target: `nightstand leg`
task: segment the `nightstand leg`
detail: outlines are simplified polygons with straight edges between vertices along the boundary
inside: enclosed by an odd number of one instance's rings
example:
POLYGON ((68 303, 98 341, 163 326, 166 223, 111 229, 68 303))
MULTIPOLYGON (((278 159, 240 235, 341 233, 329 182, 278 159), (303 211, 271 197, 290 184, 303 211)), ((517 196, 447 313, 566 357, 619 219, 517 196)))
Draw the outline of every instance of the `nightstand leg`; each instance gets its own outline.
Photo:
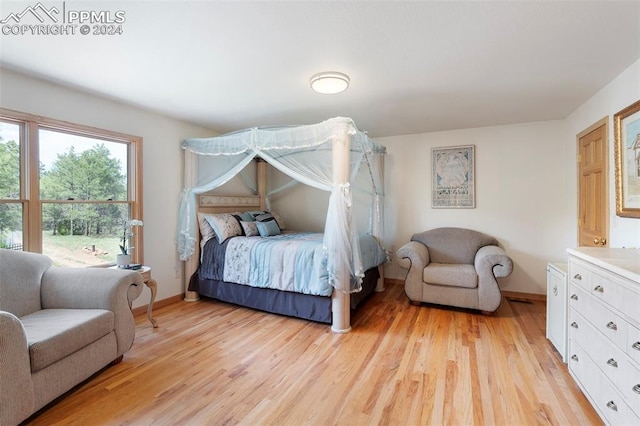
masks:
POLYGON ((151 297, 149 305, 148 304, 147 315, 148 319, 152 324, 154 328, 158 327, 157 321, 153 318, 152 313, 153 305, 155 301, 156 297, 157 287, 157 283, 152 277, 145 283, 151 292, 151 297))

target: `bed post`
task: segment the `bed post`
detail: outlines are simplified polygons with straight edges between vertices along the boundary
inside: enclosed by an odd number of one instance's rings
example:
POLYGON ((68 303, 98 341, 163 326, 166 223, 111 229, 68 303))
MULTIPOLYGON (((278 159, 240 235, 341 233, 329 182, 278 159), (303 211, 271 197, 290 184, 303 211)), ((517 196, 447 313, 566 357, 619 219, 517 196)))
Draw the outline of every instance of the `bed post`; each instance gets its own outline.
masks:
MULTIPOLYGON (((349 183, 349 167, 350 145, 350 139, 345 126, 341 135, 333 139, 332 156, 333 178, 334 185, 343 185, 349 183)), ((346 333, 351 331, 350 320, 350 294, 334 289, 332 295, 332 325, 331 330, 336 333, 346 333)), ((337 269, 341 272, 342 276, 336 277, 341 283, 347 283, 347 287, 350 280, 349 267, 341 267, 337 269)), ((336 259, 341 262, 347 262, 347 259, 336 259)), ((349 235, 348 231, 345 235, 349 235)))
POLYGON ((264 211, 267 209, 266 205, 267 183, 267 165, 266 161, 259 157, 256 157, 256 170, 257 190, 258 194, 257 194, 260 198, 260 210, 264 211))
MULTIPOLYGON (((197 227, 196 236, 195 250, 191 257, 184 262, 183 274, 184 288, 184 300, 191 302, 199 300, 199 296, 197 292, 188 291, 189 281, 194 272, 197 270, 199 262, 199 238, 199 227, 197 227)), ((197 167, 197 159, 195 154, 188 149, 184 149, 184 156, 185 161, 184 166, 184 187, 187 188, 195 186, 197 182, 197 176, 198 172, 197 167)))
MULTIPOLYGON (((383 208, 377 200, 374 206, 375 211, 373 212, 374 216, 372 231, 373 236, 377 239, 378 243, 382 246, 383 227, 383 223, 377 219, 380 217, 384 217, 382 212, 378 211, 378 209, 383 208)), ((378 169, 381 173, 381 183, 384 188, 384 156, 377 154, 372 155, 373 161, 377 162, 378 169)), ((380 276, 376 285, 375 292, 382 292, 385 290, 384 281, 384 264, 380 264, 378 268, 380 276)))

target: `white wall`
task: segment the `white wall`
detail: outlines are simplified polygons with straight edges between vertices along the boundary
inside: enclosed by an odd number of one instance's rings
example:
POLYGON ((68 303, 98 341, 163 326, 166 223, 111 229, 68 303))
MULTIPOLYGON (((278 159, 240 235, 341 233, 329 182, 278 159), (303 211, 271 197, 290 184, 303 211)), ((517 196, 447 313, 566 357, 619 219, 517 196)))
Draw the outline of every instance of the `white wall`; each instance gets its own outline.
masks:
MULTIPOLYGON (((576 135, 604 117, 609 116, 609 205, 610 215, 609 222, 610 230, 609 247, 631 247, 640 248, 640 219, 620 217, 616 216, 615 173, 615 158, 614 154, 615 144, 613 115, 640 99, 640 59, 569 116, 566 120, 566 131, 565 142, 571 158, 576 158, 577 145, 576 135)), ((565 208, 571 212, 571 217, 577 217, 577 179, 570 179, 568 184, 565 208)), ((570 176, 576 176, 577 166, 575 162, 567 163, 570 170, 570 176)), ((577 238, 577 231, 574 227, 571 241, 575 242, 577 238)))
MULTIPOLYGON (((563 149, 564 126, 562 121, 544 122, 382 138, 375 140, 388 148, 385 169, 386 245, 394 252, 409 240, 414 233, 437 227, 448 226, 469 228, 494 236, 514 260, 514 270, 511 276, 503 280, 505 290, 532 293, 546 293, 545 267, 548 261, 562 261, 565 257, 566 237, 564 200, 566 196, 567 164, 570 160, 563 149), (435 209, 431 207, 431 148, 444 147, 475 144, 476 166, 476 209, 435 209)), ((406 271, 398 267, 395 255, 392 264, 386 268, 385 275, 394 278, 404 278, 406 271)))
MULTIPOLYGON (((158 282, 157 301, 182 293, 182 264, 178 260, 174 239, 177 220, 177 207, 183 184, 183 154, 179 144, 185 137, 202 137, 214 135, 213 131, 127 105, 60 86, 4 69, 0 69, 0 106, 4 108, 138 136, 143 137, 143 192, 145 263, 152 267, 152 275, 158 282)), ((134 302, 134 306, 141 306, 149 302, 149 290, 145 288, 145 292, 134 302)))

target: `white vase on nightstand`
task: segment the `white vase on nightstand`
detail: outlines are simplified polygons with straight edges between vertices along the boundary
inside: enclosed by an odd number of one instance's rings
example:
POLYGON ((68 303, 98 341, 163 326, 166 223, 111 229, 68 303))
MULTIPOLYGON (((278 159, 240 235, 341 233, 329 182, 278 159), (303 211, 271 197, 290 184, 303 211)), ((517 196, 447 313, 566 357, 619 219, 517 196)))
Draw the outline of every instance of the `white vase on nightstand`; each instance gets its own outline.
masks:
POLYGON ((121 268, 127 267, 127 266, 131 264, 131 255, 129 254, 117 254, 116 257, 116 265, 121 268))

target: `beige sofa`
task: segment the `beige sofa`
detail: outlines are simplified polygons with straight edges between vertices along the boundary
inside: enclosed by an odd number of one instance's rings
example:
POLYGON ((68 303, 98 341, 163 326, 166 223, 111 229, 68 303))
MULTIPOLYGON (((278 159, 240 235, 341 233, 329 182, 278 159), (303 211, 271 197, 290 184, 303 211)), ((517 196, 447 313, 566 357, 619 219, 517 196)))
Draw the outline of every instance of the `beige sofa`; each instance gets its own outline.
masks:
POLYGON ((397 251, 399 265, 408 270, 405 282, 405 292, 410 300, 418 305, 422 302, 481 310, 486 313, 494 312, 500 305, 502 298, 500 287, 497 278, 510 276, 513 266, 512 261, 494 238, 476 231, 460 228, 437 228, 411 236, 411 241, 397 251))
POLYGON ((131 302, 141 294, 143 284, 140 274, 130 271, 96 268, 60 268, 51 266, 51 260, 45 255, 0 249, 0 425, 6 426, 18 424, 45 405, 114 361, 119 361, 124 353, 132 346, 135 332, 135 324, 131 309, 131 302))

